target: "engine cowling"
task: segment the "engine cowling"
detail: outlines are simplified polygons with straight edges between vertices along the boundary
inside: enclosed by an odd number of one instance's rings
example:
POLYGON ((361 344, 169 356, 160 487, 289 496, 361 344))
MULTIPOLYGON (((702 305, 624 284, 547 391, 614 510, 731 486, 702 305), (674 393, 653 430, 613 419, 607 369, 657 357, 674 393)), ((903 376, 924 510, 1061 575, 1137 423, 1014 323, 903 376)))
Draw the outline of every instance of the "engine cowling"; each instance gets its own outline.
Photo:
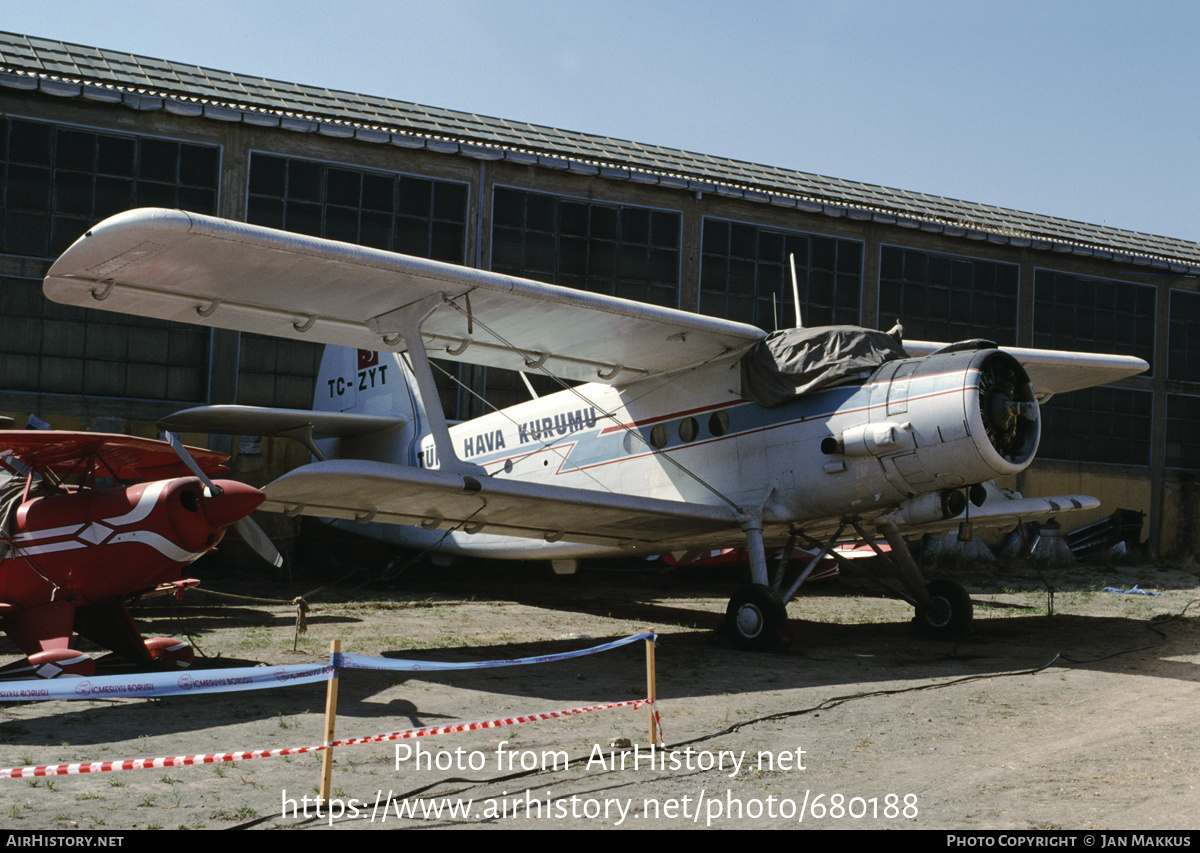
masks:
POLYGON ((1040 439, 1040 418, 1035 394, 1026 371, 1016 359, 997 348, 949 348, 929 356, 888 362, 870 379, 871 393, 868 420, 844 428, 821 443, 823 453, 853 458, 875 457, 888 483, 906 497, 973 484, 1022 471, 1033 461, 1040 439))

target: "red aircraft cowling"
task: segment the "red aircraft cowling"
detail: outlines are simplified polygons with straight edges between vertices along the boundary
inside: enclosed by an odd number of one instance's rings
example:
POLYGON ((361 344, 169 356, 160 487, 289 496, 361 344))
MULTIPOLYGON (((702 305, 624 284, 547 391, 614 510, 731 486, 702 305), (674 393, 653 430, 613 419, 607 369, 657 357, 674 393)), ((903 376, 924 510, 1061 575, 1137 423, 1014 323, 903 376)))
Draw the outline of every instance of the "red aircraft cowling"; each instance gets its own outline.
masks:
POLYGON ((235 481, 216 481, 223 494, 209 497, 199 478, 187 477, 120 488, 56 494, 30 500, 19 508, 11 538, 15 551, 5 563, 0 598, 25 609, 49 600, 48 592, 90 604, 129 596, 183 578, 182 569, 216 546, 228 525, 247 515, 265 499, 262 491, 235 481), (26 565, 35 571, 14 571, 13 563, 26 565))
MULTIPOLYGON (((265 499, 261 491, 230 479, 214 481, 221 493, 213 494, 197 476, 187 476, 107 489, 61 488, 50 494, 29 496, 17 509, 4 539, 9 547, 0 563, 0 626, 28 657, 2 669, 3 674, 90 675, 95 669, 91 658, 74 651, 76 634, 92 640, 135 662, 186 666, 192 659, 191 647, 170 638, 144 640, 123 603, 127 598, 196 585, 184 572, 187 566, 218 544, 228 526, 245 517, 265 499)), ((129 454, 133 442, 146 444, 145 458, 155 460, 162 443, 116 435, 112 445, 129 454)), ((45 448, 9 454, 25 462, 45 448)), ((95 456, 94 434, 88 434, 87 452, 95 456)))

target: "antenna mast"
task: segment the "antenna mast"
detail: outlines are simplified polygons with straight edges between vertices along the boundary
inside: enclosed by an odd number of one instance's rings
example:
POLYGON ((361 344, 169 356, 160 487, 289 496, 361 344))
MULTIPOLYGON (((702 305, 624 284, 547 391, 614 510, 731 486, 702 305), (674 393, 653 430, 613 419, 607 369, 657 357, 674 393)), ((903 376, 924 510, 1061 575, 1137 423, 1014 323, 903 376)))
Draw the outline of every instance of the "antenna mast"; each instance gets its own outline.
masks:
POLYGON ((802 317, 801 306, 799 297, 798 284, 794 258, 794 253, 789 253, 789 260, 791 275, 795 312, 796 328, 804 328, 802 317))

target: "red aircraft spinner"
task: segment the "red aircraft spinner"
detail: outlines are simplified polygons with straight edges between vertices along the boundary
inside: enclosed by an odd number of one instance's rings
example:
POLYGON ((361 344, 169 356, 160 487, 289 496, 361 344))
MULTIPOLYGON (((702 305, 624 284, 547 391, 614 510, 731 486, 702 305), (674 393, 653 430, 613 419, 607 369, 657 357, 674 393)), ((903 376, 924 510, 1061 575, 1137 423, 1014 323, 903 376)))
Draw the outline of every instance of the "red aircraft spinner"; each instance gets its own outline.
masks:
POLYGON ((264 499, 263 492, 233 480, 210 480, 208 474, 226 471, 224 454, 123 435, 44 431, 0 431, 0 466, 13 475, 7 485, 0 485, 0 627, 28 657, 0 669, 4 676, 92 675, 96 666, 90 656, 77 650, 78 637, 85 637, 136 663, 185 668, 194 659, 191 646, 174 638, 143 639, 124 603, 132 597, 183 591, 199 582, 186 576, 187 566, 218 544, 228 526, 248 516, 264 499), (98 477, 123 482, 142 480, 138 485, 98 488, 98 477), (64 485, 67 479, 82 481, 80 485, 64 485))

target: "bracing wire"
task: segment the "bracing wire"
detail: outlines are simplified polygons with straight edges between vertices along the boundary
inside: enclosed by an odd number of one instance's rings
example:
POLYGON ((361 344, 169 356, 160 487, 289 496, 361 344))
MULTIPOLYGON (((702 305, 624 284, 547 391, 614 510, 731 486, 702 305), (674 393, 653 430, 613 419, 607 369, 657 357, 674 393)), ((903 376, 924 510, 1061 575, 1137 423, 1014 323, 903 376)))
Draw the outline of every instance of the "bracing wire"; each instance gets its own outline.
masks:
MULTIPOLYGON (((573 386, 554 374, 542 364, 538 364, 537 369, 565 390, 571 392, 583 402, 602 413, 597 418, 610 420, 638 441, 646 443, 642 436, 629 424, 619 423, 615 413, 607 410, 583 394, 577 386, 573 386)), ((662 449, 647 445, 652 453, 672 465, 729 506, 736 512, 741 512, 742 508, 702 477, 662 449)), ((453 299, 445 299, 447 304, 467 316, 469 320, 487 332, 497 341, 520 357, 525 358, 525 351, 517 347, 477 317, 461 306, 453 299)), ((500 412, 494 405, 484 400, 484 404, 500 412)), ((673 381, 685 374, 681 373, 669 381, 673 381)), ((473 390, 469 392, 479 397, 473 390)))

